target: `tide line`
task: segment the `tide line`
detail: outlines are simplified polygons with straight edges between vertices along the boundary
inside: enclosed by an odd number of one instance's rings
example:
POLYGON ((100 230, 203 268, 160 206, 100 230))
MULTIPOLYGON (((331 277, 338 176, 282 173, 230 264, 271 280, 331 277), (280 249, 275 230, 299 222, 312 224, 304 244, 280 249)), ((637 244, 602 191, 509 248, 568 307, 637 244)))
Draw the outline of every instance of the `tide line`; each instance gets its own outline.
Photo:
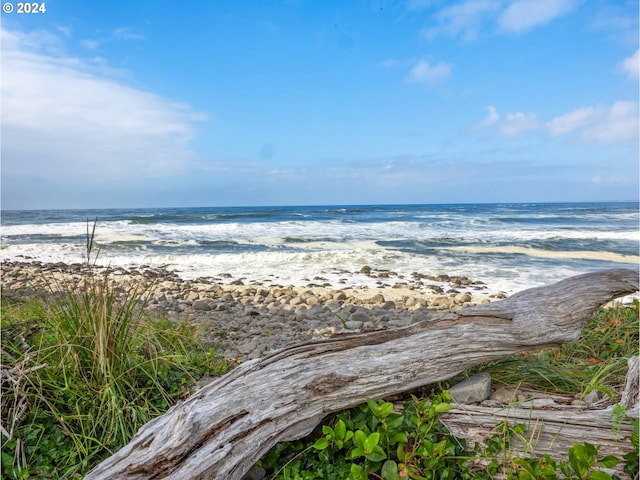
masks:
POLYGON ((574 259, 579 259, 598 260, 623 263, 640 263, 640 256, 634 255, 625 255, 612 252, 584 251, 554 251, 516 246, 459 246, 442 248, 441 250, 472 253, 496 253, 519 254, 541 258, 574 259))

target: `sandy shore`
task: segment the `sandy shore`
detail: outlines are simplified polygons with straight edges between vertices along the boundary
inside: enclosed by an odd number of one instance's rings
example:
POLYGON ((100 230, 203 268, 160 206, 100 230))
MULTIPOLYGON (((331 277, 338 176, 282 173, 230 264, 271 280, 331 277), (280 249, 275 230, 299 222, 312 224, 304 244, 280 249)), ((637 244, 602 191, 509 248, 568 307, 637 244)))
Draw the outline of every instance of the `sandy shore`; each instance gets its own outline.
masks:
MULTIPOLYGON (((205 336, 219 345, 219 351, 232 361, 240 361, 261 357, 272 351, 316 337, 329 336, 346 328, 350 330, 399 327, 426 320, 437 310, 453 310, 506 297, 503 293, 489 294, 486 285, 468 278, 415 272, 408 278, 386 271, 377 271, 367 266, 352 275, 365 277, 369 284, 372 278, 384 279, 378 287, 343 287, 331 285, 318 276, 304 286, 254 284, 242 279, 234 279, 224 274, 184 281, 176 274, 165 269, 142 266, 136 269, 115 268, 110 270, 110 278, 125 290, 137 287, 149 288, 149 310, 170 318, 185 319, 200 326, 205 336)), ((79 283, 86 268, 81 264, 4 261, 2 265, 1 285, 3 294, 11 296, 35 295, 48 290, 47 285, 63 284, 75 288, 79 283)), ((105 268, 96 268, 97 273, 105 273, 105 268)))

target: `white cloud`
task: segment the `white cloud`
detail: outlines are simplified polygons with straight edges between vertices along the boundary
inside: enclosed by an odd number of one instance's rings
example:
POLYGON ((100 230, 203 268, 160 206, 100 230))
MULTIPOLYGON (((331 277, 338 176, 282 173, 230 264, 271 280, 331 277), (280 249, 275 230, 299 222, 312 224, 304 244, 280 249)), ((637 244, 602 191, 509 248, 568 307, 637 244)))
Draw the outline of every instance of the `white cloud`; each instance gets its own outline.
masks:
POLYGON ((487 128, 496 124, 499 120, 500 116, 495 107, 490 104, 487 108, 488 113, 486 117, 480 122, 472 127, 472 131, 476 131, 487 128))
POLYGON ((80 40, 80 44, 86 48, 92 50, 94 50, 98 48, 100 44, 100 42, 96 40, 92 39, 90 39, 80 40))
POLYGON ((121 27, 114 30, 113 34, 117 39, 124 40, 142 40, 146 38, 145 35, 141 34, 137 32, 133 29, 129 27, 121 27))
MULTIPOLYGON (((514 32, 525 31, 548 22, 572 11, 580 0, 464 0, 452 4, 450 3, 434 12, 431 16, 435 21, 433 25, 423 30, 422 34, 429 39, 442 35, 460 38, 465 41, 474 41, 484 29, 495 28, 500 32, 514 32)), ((417 9, 409 3, 408 9, 417 9)), ((422 7, 429 7, 433 4, 427 4, 422 7)))
POLYGON ((607 143, 632 140, 638 137, 638 104, 634 102, 618 101, 609 108, 602 105, 595 107, 583 107, 554 118, 546 125, 552 137, 573 134, 580 142, 589 143, 607 143))
POLYGON ((436 26, 425 29, 422 33, 428 38, 432 38, 439 35, 460 36, 465 40, 469 41, 475 39, 484 23, 486 23, 490 15, 498 11, 500 7, 500 2, 495 0, 467 0, 444 8, 435 14, 435 19, 438 21, 436 26))
POLYGON ((419 83, 429 85, 446 78, 451 74, 451 70, 452 68, 450 64, 444 62, 440 62, 435 65, 429 64, 426 60, 421 60, 412 68, 406 80, 413 83, 419 83))
POLYGON ((638 79, 640 76, 640 48, 634 54, 624 60, 621 65, 622 70, 626 73, 629 79, 638 79))
POLYGON ((508 138, 513 138, 536 129, 538 128, 538 121, 535 114, 529 113, 527 114, 519 112, 515 113, 507 113, 505 119, 500 123, 499 130, 502 135, 508 138))
POLYGON ((570 12, 575 6, 576 0, 517 0, 509 5, 500 15, 498 19, 498 23, 501 28, 507 31, 513 31, 517 32, 527 30, 550 21, 555 18, 570 12))
POLYGON ((3 75, 2 88, 3 110, 3 176, 31 175, 51 179, 65 179, 71 176, 97 180, 168 175, 184 171, 193 156, 188 145, 196 131, 193 123, 205 119, 188 105, 128 86, 103 74, 107 69, 93 61, 64 54, 59 40, 56 36, 27 34, 2 29, 3 75))
POLYGON ((581 136, 581 140, 587 142, 601 142, 606 143, 636 139, 638 136, 639 123, 638 118, 638 104, 634 102, 622 101, 618 101, 613 104, 609 110, 602 117, 599 122, 587 127, 583 132, 581 136))
POLYGON ((576 130, 597 122, 602 113, 602 107, 582 107, 565 114, 555 117, 549 122, 546 125, 551 136, 556 137, 574 132, 576 130))

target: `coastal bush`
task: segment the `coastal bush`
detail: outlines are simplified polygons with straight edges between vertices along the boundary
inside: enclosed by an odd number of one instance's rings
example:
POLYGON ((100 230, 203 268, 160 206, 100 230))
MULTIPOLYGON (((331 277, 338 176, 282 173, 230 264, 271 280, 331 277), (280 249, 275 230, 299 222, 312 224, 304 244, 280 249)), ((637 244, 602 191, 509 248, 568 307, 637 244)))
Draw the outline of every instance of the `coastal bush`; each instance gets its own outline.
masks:
MULTIPOLYGON (((448 393, 444 391, 428 399, 420 400, 414 396, 399 412, 394 412, 394 405, 388 402, 368 400, 366 404, 337 414, 323 426, 320 438, 279 444, 261 459, 260 464, 271 471, 270 479, 293 480, 337 479, 365 480, 375 478, 386 480, 484 479, 503 478, 509 480, 565 479, 570 480, 619 480, 618 476, 607 473, 601 469, 613 468, 624 460, 612 455, 601 455, 598 447, 586 442, 574 444, 567 452, 567 460, 557 461, 547 454, 539 458, 511 456, 509 449, 513 438, 522 438, 525 425, 503 422, 496 426, 496 433, 482 445, 467 446, 465 440, 454 437, 439 420, 442 413, 450 409, 448 393)), ((635 451, 625 456, 625 473, 637 479, 637 420, 634 424, 635 451)))
MULTIPOLYGON (((296 441, 277 444, 259 463, 271 473, 268 478, 291 480, 311 480, 323 478, 363 479, 374 478, 387 480, 406 479, 488 479, 500 477, 508 480, 559 479, 580 480, 584 479, 605 480, 619 478, 602 470, 622 463, 624 472, 632 479, 638 480, 639 420, 633 418, 632 450, 621 459, 601 452, 599 447, 586 442, 574 444, 566 453, 566 460, 556 461, 548 455, 528 458, 512 457, 509 451, 510 441, 516 437, 523 439, 524 426, 502 423, 496 426, 496 434, 481 445, 466 445, 464 440, 453 437, 437 419, 449 406, 445 383, 425 393, 428 397, 420 399, 413 397, 400 412, 394 412, 392 403, 368 400, 366 404, 330 417, 322 427, 322 434, 296 441)), ((490 371, 494 380, 507 386, 536 388, 547 392, 584 395, 596 389, 617 402, 625 380, 628 358, 639 354, 638 327, 639 302, 635 301, 630 305, 598 309, 585 327, 577 343, 520 355, 477 367, 467 372, 466 377, 478 371, 490 371)), ((624 413, 614 408, 614 416, 623 417, 624 413)))
POLYGON ((2 465, 4 478, 78 478, 100 461, 126 444, 140 427, 187 395, 199 377, 224 373, 229 367, 214 354, 213 345, 205 343, 195 328, 186 321, 171 321, 149 315, 145 309, 147 292, 136 287, 118 288, 111 280, 108 269, 104 273, 96 274, 90 261, 94 242, 92 233, 88 236, 86 266, 79 287, 50 280, 48 284, 50 291, 37 298, 25 302, 2 299, 2 465))

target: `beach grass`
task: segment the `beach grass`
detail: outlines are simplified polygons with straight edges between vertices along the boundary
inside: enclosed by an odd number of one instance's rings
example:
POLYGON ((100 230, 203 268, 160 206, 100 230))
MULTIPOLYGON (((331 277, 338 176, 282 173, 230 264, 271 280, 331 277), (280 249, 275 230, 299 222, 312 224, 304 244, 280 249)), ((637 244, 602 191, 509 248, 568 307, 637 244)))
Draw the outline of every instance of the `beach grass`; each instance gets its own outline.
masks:
POLYGON ((50 279, 48 291, 25 301, 17 301, 2 297, 1 311, 2 325, 2 456, 3 478, 79 478, 93 466, 125 445, 140 427, 189 394, 199 378, 205 375, 216 376, 226 372, 230 367, 189 321, 171 321, 151 315, 146 310, 147 289, 117 287, 111 280, 108 271, 96 275, 91 263, 94 235, 88 233, 86 266, 79 287, 50 279))
POLYGON ((474 368, 469 373, 480 371, 490 372, 494 383, 501 386, 537 389, 549 393, 578 395, 582 397, 595 389, 615 401, 623 388, 627 369, 627 358, 639 355, 639 325, 640 305, 637 299, 629 305, 615 304, 596 311, 583 329, 579 340, 575 343, 525 353, 513 357, 509 357, 474 368))

